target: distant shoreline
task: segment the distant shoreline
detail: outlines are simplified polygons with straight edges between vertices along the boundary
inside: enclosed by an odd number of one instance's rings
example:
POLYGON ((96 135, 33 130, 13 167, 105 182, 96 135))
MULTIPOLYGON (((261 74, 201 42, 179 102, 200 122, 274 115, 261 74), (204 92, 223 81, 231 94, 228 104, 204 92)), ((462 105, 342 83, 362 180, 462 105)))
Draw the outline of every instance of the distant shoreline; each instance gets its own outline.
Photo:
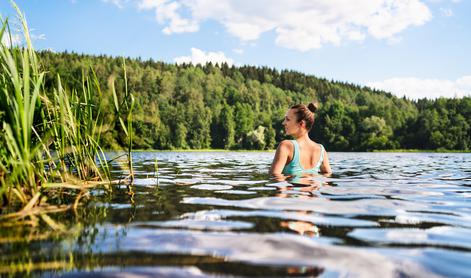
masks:
POLYGON ((370 152, 386 152, 405 153, 471 153, 471 150, 447 150, 443 149, 431 150, 411 149, 396 149, 398 150, 393 149, 391 150, 374 150, 370 152))
MULTIPOLYGON (((445 150, 441 149, 435 150, 406 149, 388 149, 386 150, 359 151, 330 151, 328 152, 365 153, 471 153, 471 150, 445 150)), ((133 151, 140 152, 189 152, 187 153, 196 152, 273 152, 277 149, 267 150, 246 150, 240 149, 236 150, 216 149, 161 149, 163 150, 155 149, 133 149, 133 151)), ((119 152, 123 150, 105 150, 108 152, 119 152)))

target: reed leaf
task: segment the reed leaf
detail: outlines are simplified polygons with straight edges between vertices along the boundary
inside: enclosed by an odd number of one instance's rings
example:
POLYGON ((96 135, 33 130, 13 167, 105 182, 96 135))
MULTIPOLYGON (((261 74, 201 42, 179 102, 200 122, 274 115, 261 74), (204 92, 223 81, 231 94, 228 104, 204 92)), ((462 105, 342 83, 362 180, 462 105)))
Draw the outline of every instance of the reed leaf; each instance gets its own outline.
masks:
POLYGON ((132 158, 131 152, 132 154, 133 135, 132 126, 132 114, 134 107, 135 103, 135 99, 132 93, 128 93, 127 77, 125 60, 123 59, 124 85, 125 87, 124 96, 120 104, 118 98, 114 83, 114 78, 110 79, 110 85, 115 107, 115 111, 120 124, 122 129, 125 133, 127 137, 128 141, 127 146, 127 156, 128 160, 127 162, 130 173, 130 179, 132 183, 134 179, 133 163, 132 158), (122 115, 126 115, 126 125, 122 116, 122 115))

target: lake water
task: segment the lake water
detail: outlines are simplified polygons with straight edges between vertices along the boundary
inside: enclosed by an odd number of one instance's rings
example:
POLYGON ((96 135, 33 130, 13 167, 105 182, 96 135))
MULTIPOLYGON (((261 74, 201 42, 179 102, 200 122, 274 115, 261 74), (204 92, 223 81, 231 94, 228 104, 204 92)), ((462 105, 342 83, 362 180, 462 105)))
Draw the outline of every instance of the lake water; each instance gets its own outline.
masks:
MULTIPOLYGON (((2 228, 0 275, 17 275, 81 277, 234 277, 242 276, 403 277, 471 277, 471 154, 399 153, 330 153, 331 166, 335 174, 331 177, 316 176, 286 181, 272 181, 266 173, 274 153, 252 152, 135 152, 134 157, 136 179, 133 188, 116 187, 111 195, 99 189, 92 192, 92 198, 76 213, 49 215, 67 227, 68 234, 55 234, 49 227, 27 228, 2 228)), ((114 176, 118 177, 124 174, 115 166, 114 176)))

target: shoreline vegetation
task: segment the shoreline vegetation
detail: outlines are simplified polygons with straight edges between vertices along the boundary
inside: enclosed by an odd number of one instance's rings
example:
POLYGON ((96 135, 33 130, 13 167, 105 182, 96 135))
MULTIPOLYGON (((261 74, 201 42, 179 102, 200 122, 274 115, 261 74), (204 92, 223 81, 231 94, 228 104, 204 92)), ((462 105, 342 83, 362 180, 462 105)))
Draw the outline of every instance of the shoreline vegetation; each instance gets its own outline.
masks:
POLYGON ((371 152, 381 152, 400 153, 471 153, 471 150, 453 150, 439 149, 431 150, 411 149, 392 149, 390 150, 374 150, 371 152))
MULTIPOLYGON (((225 149, 170 149, 166 150, 150 149, 133 149, 133 152, 193 152, 274 152, 277 150, 275 149, 256 150, 242 149, 231 150, 225 149)), ((471 153, 471 150, 452 150, 440 149, 432 150, 410 149, 387 149, 383 150, 359 151, 351 151, 354 152, 358 152, 373 153, 377 152, 394 153, 471 153)), ((108 150, 105 152, 112 152, 115 150, 108 150)), ((348 151, 341 151, 344 152, 350 152, 348 151)), ((331 152, 336 152, 335 150, 331 152)))
MULTIPOLYGON (((361 151, 415 149, 420 150, 456 150, 465 151, 471 149, 471 97, 410 100, 396 97, 389 93, 351 84, 323 79, 293 71, 250 66, 235 67, 224 64, 191 65, 187 64, 178 65, 137 58, 125 58, 128 78, 128 88, 135 98, 133 114, 134 139, 133 146, 138 149, 199 149, 264 150, 275 149, 277 142, 287 138, 281 125, 286 109, 297 103, 308 103, 315 99, 321 103, 311 135, 314 140, 326 146, 329 151, 361 151)), ((62 75, 64 86, 72 88, 79 86, 80 74, 93 68, 102 87, 105 110, 113 110, 112 104, 107 101, 109 89, 107 82, 110 76, 115 78, 117 91, 124 91, 122 75, 122 57, 97 56, 64 52, 59 54, 41 50, 39 55, 48 72, 45 77, 46 85, 54 84, 53 78, 57 73, 62 75)), ((122 148, 126 141, 124 132, 111 123, 118 123, 113 113, 102 115, 106 124, 102 136, 103 148, 108 149, 122 148)))
MULTIPOLYGON (((93 70, 80 76, 80 85, 70 89, 64 86, 60 74, 55 75, 54 86, 45 86, 47 70, 43 66, 32 45, 26 20, 16 4, 12 2, 21 24, 24 45, 18 46, 11 44, 12 36, 8 20, 1 18, 0 41, 0 119, 2 123, 0 137, 0 226, 30 225, 36 227, 41 223, 45 223, 54 230, 64 231, 63 225, 55 221, 47 214, 71 210, 76 214, 81 201, 89 196, 88 189, 99 188, 111 192, 112 185, 121 182, 111 180, 109 164, 114 159, 108 160, 100 143, 103 126, 103 93, 93 70)), ((133 95, 125 91, 118 96, 113 87, 113 80, 110 81, 116 117, 122 130, 125 134, 126 163, 130 175, 123 180, 133 180, 131 152, 132 146, 132 121, 133 95)), ((126 79, 125 64, 123 63, 125 81, 126 79)))

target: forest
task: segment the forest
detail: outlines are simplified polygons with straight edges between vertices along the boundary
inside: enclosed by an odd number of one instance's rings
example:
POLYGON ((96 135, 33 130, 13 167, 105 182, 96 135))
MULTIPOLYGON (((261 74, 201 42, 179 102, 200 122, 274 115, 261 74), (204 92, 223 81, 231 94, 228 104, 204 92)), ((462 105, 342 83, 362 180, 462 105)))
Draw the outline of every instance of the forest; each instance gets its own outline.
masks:
POLYGON ((119 112, 114 109, 110 83, 115 85, 118 93, 128 91, 135 97, 135 106, 132 114, 133 144, 134 149, 233 149, 264 150, 276 148, 278 142, 286 138, 281 124, 286 111, 291 105, 317 100, 320 104, 315 123, 310 135, 316 142, 324 144, 329 151, 362 151, 408 149, 445 151, 449 150, 468 151, 471 146, 471 97, 410 100, 406 98, 398 98, 390 93, 352 84, 317 77, 290 70, 279 70, 266 67, 216 65, 209 63, 205 65, 178 65, 138 58, 128 58, 42 51, 38 53, 45 73, 45 89, 56 87, 58 83, 69 89, 83 87, 82 76, 93 74, 98 79, 103 95, 97 96, 103 107, 101 145, 108 149, 119 149, 127 143, 125 133, 118 123, 119 112))

